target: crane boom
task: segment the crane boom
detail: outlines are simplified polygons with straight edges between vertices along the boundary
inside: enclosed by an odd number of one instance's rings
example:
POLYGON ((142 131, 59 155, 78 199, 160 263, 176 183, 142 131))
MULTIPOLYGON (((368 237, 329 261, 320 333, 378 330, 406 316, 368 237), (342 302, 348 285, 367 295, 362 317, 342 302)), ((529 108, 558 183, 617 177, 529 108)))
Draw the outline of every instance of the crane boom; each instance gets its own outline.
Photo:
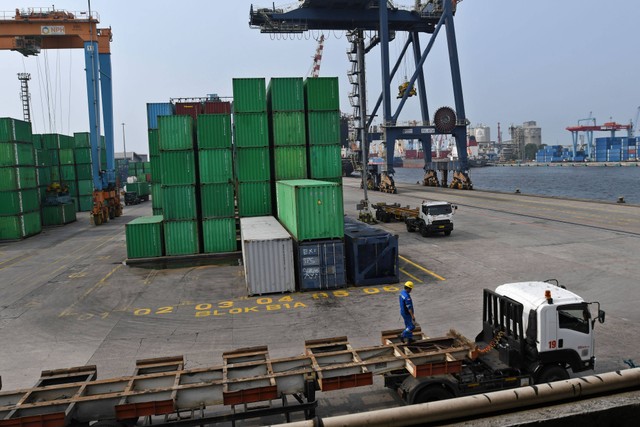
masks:
POLYGON ((314 59, 311 73, 311 77, 314 78, 319 77, 321 63, 325 38, 324 35, 320 35, 320 37, 318 41, 318 45, 314 57, 314 59))

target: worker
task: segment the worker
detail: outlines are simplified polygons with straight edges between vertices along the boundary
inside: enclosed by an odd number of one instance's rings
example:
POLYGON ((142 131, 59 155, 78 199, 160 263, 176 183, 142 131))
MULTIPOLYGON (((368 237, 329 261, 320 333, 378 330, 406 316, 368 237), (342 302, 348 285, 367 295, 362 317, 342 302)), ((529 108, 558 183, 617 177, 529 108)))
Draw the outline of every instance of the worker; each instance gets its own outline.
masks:
POLYGON ((404 283, 404 288, 401 292, 399 298, 400 308, 400 312, 405 324, 405 330, 401 333, 400 338, 403 343, 407 342, 410 345, 413 341, 413 332, 415 329, 415 318, 412 300, 410 294, 414 286, 413 281, 408 281, 404 283))

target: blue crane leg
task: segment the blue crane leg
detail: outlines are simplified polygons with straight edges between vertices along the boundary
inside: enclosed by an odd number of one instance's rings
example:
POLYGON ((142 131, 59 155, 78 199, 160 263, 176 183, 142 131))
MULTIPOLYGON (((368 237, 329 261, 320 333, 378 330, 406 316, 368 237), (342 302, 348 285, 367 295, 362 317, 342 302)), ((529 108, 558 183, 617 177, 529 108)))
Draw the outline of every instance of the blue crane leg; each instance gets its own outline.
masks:
POLYGON ((92 173, 94 186, 95 190, 102 190, 103 186, 101 177, 100 154, 100 102, 99 79, 98 42, 85 42, 84 45, 88 103, 90 132, 90 137, 92 160, 92 173))
POLYGON ((103 116, 105 140, 106 162, 106 186, 110 188, 114 188, 116 183, 114 151, 114 130, 113 107, 112 80, 111 57, 111 53, 99 53, 100 73, 100 83, 102 99, 103 116))

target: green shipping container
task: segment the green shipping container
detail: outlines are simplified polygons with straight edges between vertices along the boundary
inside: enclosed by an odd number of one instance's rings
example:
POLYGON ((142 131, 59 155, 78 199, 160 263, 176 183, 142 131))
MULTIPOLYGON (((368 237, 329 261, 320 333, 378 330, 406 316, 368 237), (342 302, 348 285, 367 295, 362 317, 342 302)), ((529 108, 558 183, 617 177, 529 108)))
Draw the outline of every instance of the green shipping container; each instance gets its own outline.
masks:
POLYGON ((342 175, 341 145, 313 145, 309 147, 309 164, 310 178, 315 179, 334 178, 343 176, 342 175))
POLYGON ((306 145, 305 112, 274 112, 270 117, 272 141, 274 146, 297 145, 306 145))
POLYGON ((25 142, 32 143, 32 134, 31 123, 24 121, 11 118, 0 118, 0 143, 5 142, 25 142))
POLYGON ((37 169, 36 167, 37 175, 37 182, 39 187, 42 186, 47 186, 51 184, 51 167, 38 167, 37 169))
POLYGON ((60 165, 74 165, 75 163, 74 149, 60 149, 59 152, 59 157, 60 165))
POLYGON ((77 187, 78 195, 81 196, 92 196, 94 188, 93 185, 93 180, 78 180, 77 183, 77 187))
POLYGON ((60 149, 60 135, 58 134, 43 134, 42 136, 43 146, 45 149, 52 150, 56 150, 60 149))
POLYGON ((43 147, 42 135, 38 134, 33 134, 32 137, 32 142, 34 149, 40 150, 44 148, 43 147))
POLYGON ((232 150, 228 149, 202 149, 198 151, 199 171, 199 176, 201 184, 210 183, 218 183, 231 182, 233 179, 233 169, 232 150))
POLYGON ((150 156, 158 156, 160 152, 159 139, 159 133, 158 129, 152 129, 148 130, 148 140, 149 150, 150 156))
POLYGON ((206 218, 233 217, 235 212, 234 185, 233 183, 220 183, 216 184, 203 184, 200 188, 200 195, 201 217, 206 218))
POLYGON ((151 166, 151 162, 142 162, 142 172, 146 174, 152 172, 151 166))
POLYGON ((341 187, 337 184, 328 182, 313 180, 290 180, 276 182, 277 210, 278 218, 297 241, 338 238, 342 239, 344 235, 344 213, 341 187))
POLYGON ((152 185, 151 183, 151 187, 152 195, 151 193, 152 208, 155 209, 159 209, 161 210, 163 206, 163 199, 162 194, 163 196, 161 185, 160 183, 153 183, 152 185))
POLYGON ((35 155, 32 143, 14 142, 0 142, 0 166, 35 166, 35 155))
MULTIPOLYGON (((91 149, 89 148, 75 148, 74 151, 74 155, 75 163, 78 164, 91 164, 92 162, 92 158, 91 149)), ((62 156, 61 158, 61 163, 62 161, 62 156)))
POLYGON ((261 113, 267 111, 266 98, 266 84, 264 78, 234 78, 232 82, 233 90, 233 101, 234 113, 261 113))
POLYGON ((73 180, 69 180, 71 181, 66 181, 62 183, 67 187, 68 192, 72 198, 76 198, 78 195, 78 188, 77 181, 73 180))
POLYGON ((83 132, 81 133, 74 133, 74 147, 77 148, 89 148, 91 147, 90 138, 90 133, 88 132, 83 132))
POLYGON ((237 250, 236 223, 235 218, 223 218, 219 219, 206 219, 202 221, 203 245, 204 243, 203 252, 206 253, 214 253, 233 252, 237 250))
POLYGON ((0 240, 15 240, 27 237, 40 233, 42 229, 42 225, 40 210, 12 216, 0 216, 0 240))
POLYGON ((165 246, 165 252, 167 256, 185 255, 196 254, 200 252, 198 226, 198 222, 195 220, 169 221, 165 219, 163 226, 165 246))
POLYGON ((273 112, 296 111, 304 111, 304 100, 303 79, 300 77, 291 77, 289 78, 271 78, 267 90, 267 102, 268 110, 273 112))
POLYGON ((51 177, 51 182, 60 182, 61 179, 60 166, 52 166, 50 167, 51 177))
POLYGON ((304 84, 305 107, 307 111, 340 111, 339 86, 338 77, 316 77, 305 79, 304 84))
POLYGON ((307 146, 280 146, 274 148, 274 162, 273 169, 274 179, 277 181, 282 180, 299 179, 303 179, 307 178, 307 146))
POLYGON ((69 203, 67 204, 63 204, 52 206, 43 206, 41 211, 42 219, 42 223, 44 226, 61 225, 70 223, 76 221, 76 207, 75 203, 69 203))
POLYGON ((49 151, 50 150, 40 149, 36 149, 35 151, 34 149, 34 154, 35 166, 40 167, 51 166, 51 155, 49 151))
POLYGON ((135 192, 140 196, 146 196, 151 194, 151 189, 150 184, 145 181, 137 181, 139 182, 131 183, 127 183, 126 186, 126 191, 129 192, 135 192))
POLYGON ((137 218, 126 224, 125 229, 127 252, 127 257, 131 259, 138 258, 145 258, 160 257, 164 255, 164 243, 163 220, 163 216, 146 216, 137 218))
POLYGON ((61 179, 66 182, 75 181, 77 180, 76 172, 76 168, 75 165, 71 164, 72 165, 65 164, 67 165, 61 165, 60 167, 61 179))
POLYGON ((159 146, 161 151, 174 150, 190 150, 194 148, 194 122, 191 116, 158 116, 159 134, 159 146))
POLYGON ((234 113, 235 145, 237 148, 252 147, 269 147, 269 130, 268 117, 266 113, 234 113))
POLYGON ((239 182, 237 193, 239 215, 242 217, 250 217, 257 216, 272 215, 271 184, 268 180, 264 182, 239 182))
POLYGON ((232 147, 231 116, 228 114, 204 114, 198 116, 197 131, 197 141, 199 149, 207 149, 214 148, 219 149, 232 147))
POLYGON ((161 152, 160 160, 161 170, 161 182, 165 185, 177 185, 196 184, 195 159, 194 150, 184 151, 165 151, 161 152))
POLYGON ((196 191, 195 185, 186 185, 172 186, 162 185, 163 213, 166 220, 178 220, 197 219, 196 191))
POLYGON ((236 148, 236 158, 235 171, 237 179, 241 182, 248 181, 267 181, 271 178, 270 155, 270 149, 266 147, 260 147, 256 148, 236 148))
POLYGON ((28 189, 15 191, 0 191, 0 215, 15 215, 34 211, 40 209, 40 200, 37 187, 32 189, 28 189))
POLYGON ((309 145, 340 145, 340 128, 341 124, 339 111, 324 111, 320 112, 307 112, 307 136, 309 145))
POLYGON ((51 161, 51 165, 54 166, 60 166, 59 151, 58 149, 51 149, 53 150, 48 150, 51 161))
POLYGON ((151 162, 152 174, 152 182, 157 183, 161 182, 161 179, 160 156, 151 156, 150 158, 151 162))
POLYGON ((93 179, 92 170, 92 164, 76 164, 75 167, 76 173, 76 177, 78 181, 83 180, 91 180, 93 179))
POLYGON ((77 210, 80 212, 87 212, 92 211, 93 207, 93 196, 91 195, 79 195, 78 199, 78 206, 77 210))
POLYGON ((152 215, 162 215, 162 213, 163 213, 161 208, 152 208, 152 215))
MULTIPOLYGON (((60 149, 71 149, 75 148, 75 141, 74 137, 66 135, 60 135, 59 137, 60 145, 60 149)), ((104 142, 102 146, 103 148, 104 146, 104 142)))
POLYGON ((36 168, 32 166, 28 167, 0 167, 0 191, 11 191, 23 189, 37 188, 37 181, 36 168))

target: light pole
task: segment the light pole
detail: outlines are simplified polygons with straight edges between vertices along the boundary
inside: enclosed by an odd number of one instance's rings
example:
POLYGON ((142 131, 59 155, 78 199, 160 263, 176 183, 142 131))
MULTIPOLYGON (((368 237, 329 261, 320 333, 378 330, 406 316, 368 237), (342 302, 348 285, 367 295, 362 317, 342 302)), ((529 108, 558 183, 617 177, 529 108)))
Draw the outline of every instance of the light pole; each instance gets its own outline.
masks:
POLYGON ((124 156, 125 158, 125 164, 129 163, 128 162, 127 152, 126 149, 125 130, 125 124, 123 121, 122 125, 123 141, 124 156))

